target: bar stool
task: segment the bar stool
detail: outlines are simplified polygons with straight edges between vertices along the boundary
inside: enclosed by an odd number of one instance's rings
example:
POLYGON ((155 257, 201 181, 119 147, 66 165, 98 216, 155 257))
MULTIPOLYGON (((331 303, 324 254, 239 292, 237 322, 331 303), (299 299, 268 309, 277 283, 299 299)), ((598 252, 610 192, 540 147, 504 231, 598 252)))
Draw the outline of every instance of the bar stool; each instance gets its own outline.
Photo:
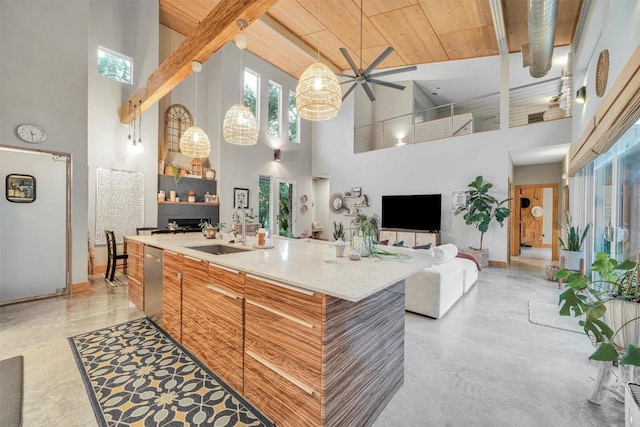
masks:
POLYGON ((105 274, 105 279, 109 279, 108 280, 113 282, 114 278, 117 260, 124 260, 123 266, 126 270, 127 264, 128 254, 125 253, 121 254, 117 254, 117 249, 115 237, 114 232, 110 230, 105 230, 107 241, 108 256, 107 267, 105 274))

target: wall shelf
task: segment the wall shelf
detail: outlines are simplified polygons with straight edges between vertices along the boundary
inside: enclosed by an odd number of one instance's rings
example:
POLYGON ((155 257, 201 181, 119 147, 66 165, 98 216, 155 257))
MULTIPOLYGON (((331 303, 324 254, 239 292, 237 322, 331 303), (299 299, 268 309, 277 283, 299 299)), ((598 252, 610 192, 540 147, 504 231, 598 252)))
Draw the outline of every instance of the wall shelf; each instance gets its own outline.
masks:
POLYGON ((174 204, 195 205, 200 205, 215 206, 219 206, 219 203, 203 202, 192 202, 184 201, 186 202, 180 201, 181 202, 163 201, 158 201, 158 204, 174 204))

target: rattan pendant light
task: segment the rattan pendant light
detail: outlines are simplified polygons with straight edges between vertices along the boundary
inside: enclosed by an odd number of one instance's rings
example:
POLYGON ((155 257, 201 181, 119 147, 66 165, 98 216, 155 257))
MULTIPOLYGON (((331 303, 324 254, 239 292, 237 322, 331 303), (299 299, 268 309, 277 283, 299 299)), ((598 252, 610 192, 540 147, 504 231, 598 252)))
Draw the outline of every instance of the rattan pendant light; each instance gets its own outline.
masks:
POLYGON ((184 156, 195 158, 208 158, 210 151, 210 142, 208 137, 204 131, 195 125, 197 114, 197 75, 202 69, 202 64, 197 61, 192 61, 192 68, 196 75, 196 91, 195 104, 194 125, 186 130, 182 136, 181 136, 179 145, 180 151, 184 156))
MULTIPOLYGON (((318 44, 318 58, 317 62, 309 66, 303 73, 300 78, 296 88, 296 108, 299 116, 311 121, 319 121, 330 120, 337 116, 341 106, 342 98, 342 94, 340 85, 336 76, 328 67, 320 62, 319 43, 318 44)), ((319 13, 319 2, 318 0, 317 20, 320 22, 319 13)))
MULTIPOLYGON (((241 145, 256 145, 259 133, 257 121, 251 110, 244 105, 243 100, 243 91, 241 86, 241 103, 233 105, 226 113, 223 124, 223 133, 225 141, 232 144, 241 145)), ((240 51, 240 76, 243 72, 242 63, 242 52, 248 43, 245 35, 241 33, 235 39, 236 44, 240 51)), ((238 20, 237 23, 243 30, 247 24, 245 20, 238 20)))

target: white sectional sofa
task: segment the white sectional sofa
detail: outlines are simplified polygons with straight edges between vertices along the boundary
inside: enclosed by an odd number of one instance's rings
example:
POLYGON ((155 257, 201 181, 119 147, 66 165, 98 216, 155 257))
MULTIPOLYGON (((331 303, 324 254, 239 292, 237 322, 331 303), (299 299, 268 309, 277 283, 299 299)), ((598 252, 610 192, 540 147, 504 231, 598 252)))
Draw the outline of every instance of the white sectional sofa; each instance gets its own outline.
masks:
POLYGON ((472 259, 458 258, 458 248, 452 244, 444 244, 428 250, 434 256, 434 264, 411 276, 405 280, 405 310, 434 318, 440 318, 462 297, 472 288, 478 277, 478 266, 472 259))

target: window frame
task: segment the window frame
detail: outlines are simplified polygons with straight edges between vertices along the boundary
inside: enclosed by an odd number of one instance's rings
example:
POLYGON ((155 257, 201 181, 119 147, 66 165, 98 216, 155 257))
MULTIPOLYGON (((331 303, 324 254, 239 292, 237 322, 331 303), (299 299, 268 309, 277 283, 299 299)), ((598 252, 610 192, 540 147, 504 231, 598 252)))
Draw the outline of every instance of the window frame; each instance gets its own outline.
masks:
POLYGON ((287 100, 288 101, 287 106, 287 124, 288 122, 287 131, 287 139, 292 143, 300 144, 300 124, 299 115, 296 108, 295 116, 295 120, 296 124, 295 127, 296 129, 295 140, 292 140, 289 132, 290 128, 291 119, 290 115, 291 114, 289 107, 292 99, 295 106, 295 101, 296 95, 295 91, 289 89, 289 96, 287 100))
POLYGON ((126 84, 133 85, 134 60, 129 56, 108 48, 98 44, 97 59, 96 63, 98 75, 102 76, 115 81, 126 84), (100 73, 100 65, 101 53, 113 56, 125 61, 128 61, 129 65, 129 81, 125 81, 115 78, 111 76, 100 73))
MULTIPOLYGON (((256 105, 254 115, 258 124, 258 128, 260 128, 260 93, 261 79, 261 75, 248 67, 244 67, 242 78, 242 96, 243 104, 245 99, 246 79, 247 72, 248 73, 256 77, 256 90, 255 92, 256 96, 256 105)), ((250 106, 247 105, 247 108, 251 109, 250 106)))
POLYGON ((283 86, 269 79, 268 84, 268 95, 272 86, 278 90, 277 118, 277 130, 275 134, 271 133, 271 123, 269 117, 271 110, 271 98, 272 97, 268 96, 267 108, 268 112, 267 123, 267 134, 276 137, 280 137, 282 130, 282 125, 283 121, 282 114, 282 100, 283 86))

